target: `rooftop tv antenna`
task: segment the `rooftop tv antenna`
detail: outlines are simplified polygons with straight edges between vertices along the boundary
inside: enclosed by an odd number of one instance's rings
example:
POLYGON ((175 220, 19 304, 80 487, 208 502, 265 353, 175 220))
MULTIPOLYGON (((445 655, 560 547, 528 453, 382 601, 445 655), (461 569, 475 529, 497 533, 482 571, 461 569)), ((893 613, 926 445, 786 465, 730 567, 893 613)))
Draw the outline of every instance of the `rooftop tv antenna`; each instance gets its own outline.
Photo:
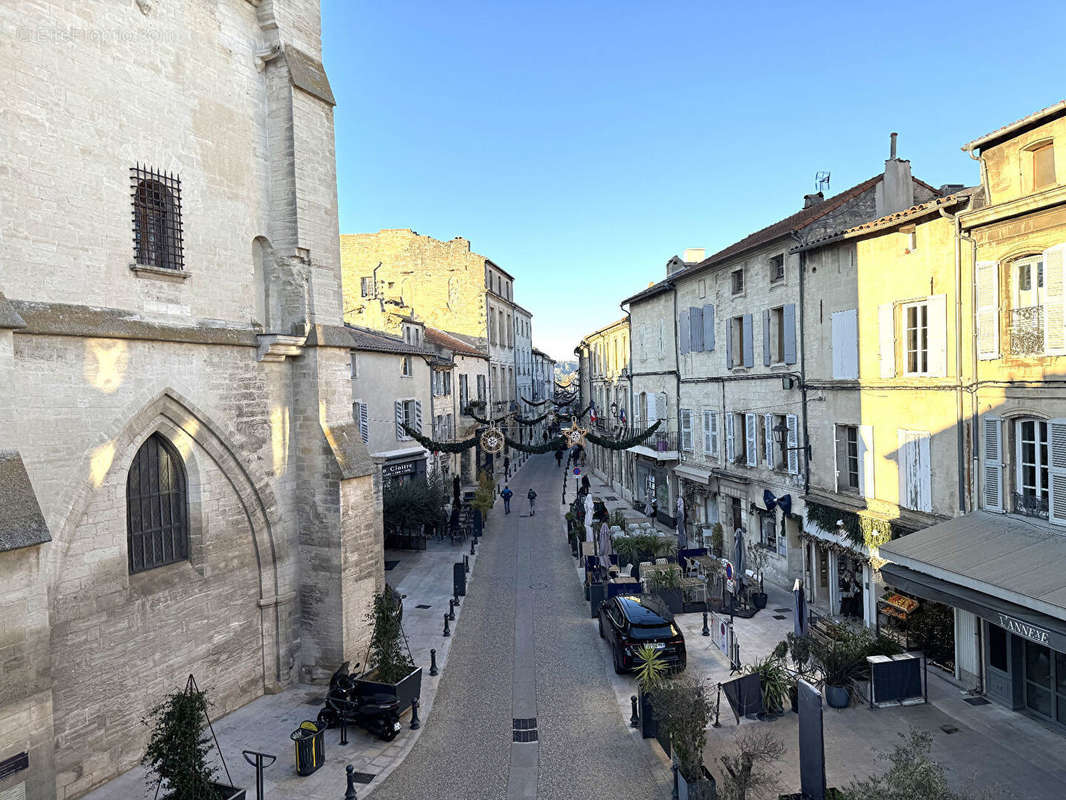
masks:
POLYGON ((821 192, 828 193, 830 182, 830 171, 817 171, 815 178, 815 192, 821 192))

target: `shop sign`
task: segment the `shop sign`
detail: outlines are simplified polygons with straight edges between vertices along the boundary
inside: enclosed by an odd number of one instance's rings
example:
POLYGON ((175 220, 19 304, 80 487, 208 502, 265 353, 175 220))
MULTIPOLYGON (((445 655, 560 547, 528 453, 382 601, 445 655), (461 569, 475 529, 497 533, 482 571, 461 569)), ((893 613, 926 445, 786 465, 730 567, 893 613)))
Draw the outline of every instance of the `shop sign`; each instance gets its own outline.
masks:
POLYGON ((382 477, 389 478, 415 474, 416 470, 416 461, 410 461, 401 463, 382 465, 382 477))
POLYGON ((999 626, 1014 634, 1046 646, 1050 645, 1050 632, 1046 630, 1032 625, 1002 613, 998 613, 999 626))

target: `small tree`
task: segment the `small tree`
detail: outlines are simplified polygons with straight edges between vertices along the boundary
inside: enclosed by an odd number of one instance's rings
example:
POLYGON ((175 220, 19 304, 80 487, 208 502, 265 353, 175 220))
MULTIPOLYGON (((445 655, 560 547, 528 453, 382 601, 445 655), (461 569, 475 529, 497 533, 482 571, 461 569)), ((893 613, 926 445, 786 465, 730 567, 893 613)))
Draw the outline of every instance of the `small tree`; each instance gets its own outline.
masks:
POLYGON ((764 547, 758 544, 753 544, 749 541, 746 548, 746 555, 749 569, 758 576, 759 584, 759 592, 764 594, 764 572, 769 562, 769 551, 764 547))
POLYGON ((478 472, 478 488, 475 492, 474 498, 471 504, 473 508, 481 512, 483 518, 489 510, 493 506, 495 498, 495 482, 491 476, 485 471, 478 472))
POLYGON ((680 771, 689 784, 702 779, 703 753, 706 742, 706 728, 710 721, 713 709, 705 681, 691 676, 678 676, 663 682, 654 693, 656 717, 662 730, 667 734, 680 771))
POLYGON ((392 591, 387 590, 374 595, 372 611, 366 615, 366 620, 373 624, 373 632, 365 671, 375 670, 375 679, 384 683, 396 683, 414 670, 414 664, 410 656, 402 630, 399 601, 392 591))
POLYGON ((711 541, 711 547, 715 554, 720 557, 723 555, 723 527, 720 523, 716 522, 712 528, 711 541))
POLYGON ((753 732, 741 732, 737 734, 734 744, 734 752, 720 756, 725 771, 721 785, 722 793, 722 800, 747 800, 748 792, 771 788, 777 784, 777 773, 770 770, 770 765, 781 758, 784 753, 784 744, 769 732, 760 730, 753 732))
POLYGON ((167 790, 170 800, 201 800, 218 797, 214 787, 215 771, 207 762, 207 755, 211 748, 211 739, 203 734, 207 706, 206 693, 197 689, 191 680, 185 691, 171 694, 150 710, 143 723, 151 728, 149 742, 142 762, 149 770, 147 781, 149 793, 158 792, 161 786, 167 790))

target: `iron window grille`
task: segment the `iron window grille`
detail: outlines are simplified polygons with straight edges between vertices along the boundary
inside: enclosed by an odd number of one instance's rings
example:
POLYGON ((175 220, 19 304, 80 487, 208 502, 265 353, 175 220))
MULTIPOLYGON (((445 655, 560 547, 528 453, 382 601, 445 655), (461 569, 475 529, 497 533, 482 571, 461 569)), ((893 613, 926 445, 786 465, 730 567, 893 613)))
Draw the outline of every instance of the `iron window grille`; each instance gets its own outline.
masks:
POLYGON ((181 212, 181 184, 178 175, 165 173, 137 164, 130 172, 130 185, 132 204, 132 220, 135 260, 138 265, 178 271, 184 269, 181 212))
POLYGON ((186 560, 188 556, 188 504, 186 475, 180 458, 174 448, 160 434, 153 434, 142 446, 134 458, 127 479, 128 562, 131 574, 186 560))

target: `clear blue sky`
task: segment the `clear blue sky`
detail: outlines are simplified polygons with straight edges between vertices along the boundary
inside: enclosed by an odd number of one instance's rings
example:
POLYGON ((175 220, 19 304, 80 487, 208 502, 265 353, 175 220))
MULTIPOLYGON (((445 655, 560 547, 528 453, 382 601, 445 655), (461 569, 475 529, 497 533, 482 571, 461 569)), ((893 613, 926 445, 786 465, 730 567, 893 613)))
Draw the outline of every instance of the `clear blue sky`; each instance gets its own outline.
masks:
POLYGON ((830 170, 832 194, 882 171, 890 131, 900 132, 899 155, 911 160, 913 174, 934 185, 978 182, 977 165, 958 149, 964 142, 1066 97, 1066 49, 1053 41, 1066 27, 1066 7, 1047 1, 1012 8, 1001 2, 766 3, 546 2, 365 2, 322 0, 325 62, 337 100, 336 125, 341 231, 351 233, 403 226, 444 240, 459 235, 516 277, 515 299, 534 313, 534 344, 558 358, 569 358, 582 335, 621 316, 617 301, 663 276, 666 259, 688 247, 706 247, 708 254, 800 208, 818 170, 830 170))

